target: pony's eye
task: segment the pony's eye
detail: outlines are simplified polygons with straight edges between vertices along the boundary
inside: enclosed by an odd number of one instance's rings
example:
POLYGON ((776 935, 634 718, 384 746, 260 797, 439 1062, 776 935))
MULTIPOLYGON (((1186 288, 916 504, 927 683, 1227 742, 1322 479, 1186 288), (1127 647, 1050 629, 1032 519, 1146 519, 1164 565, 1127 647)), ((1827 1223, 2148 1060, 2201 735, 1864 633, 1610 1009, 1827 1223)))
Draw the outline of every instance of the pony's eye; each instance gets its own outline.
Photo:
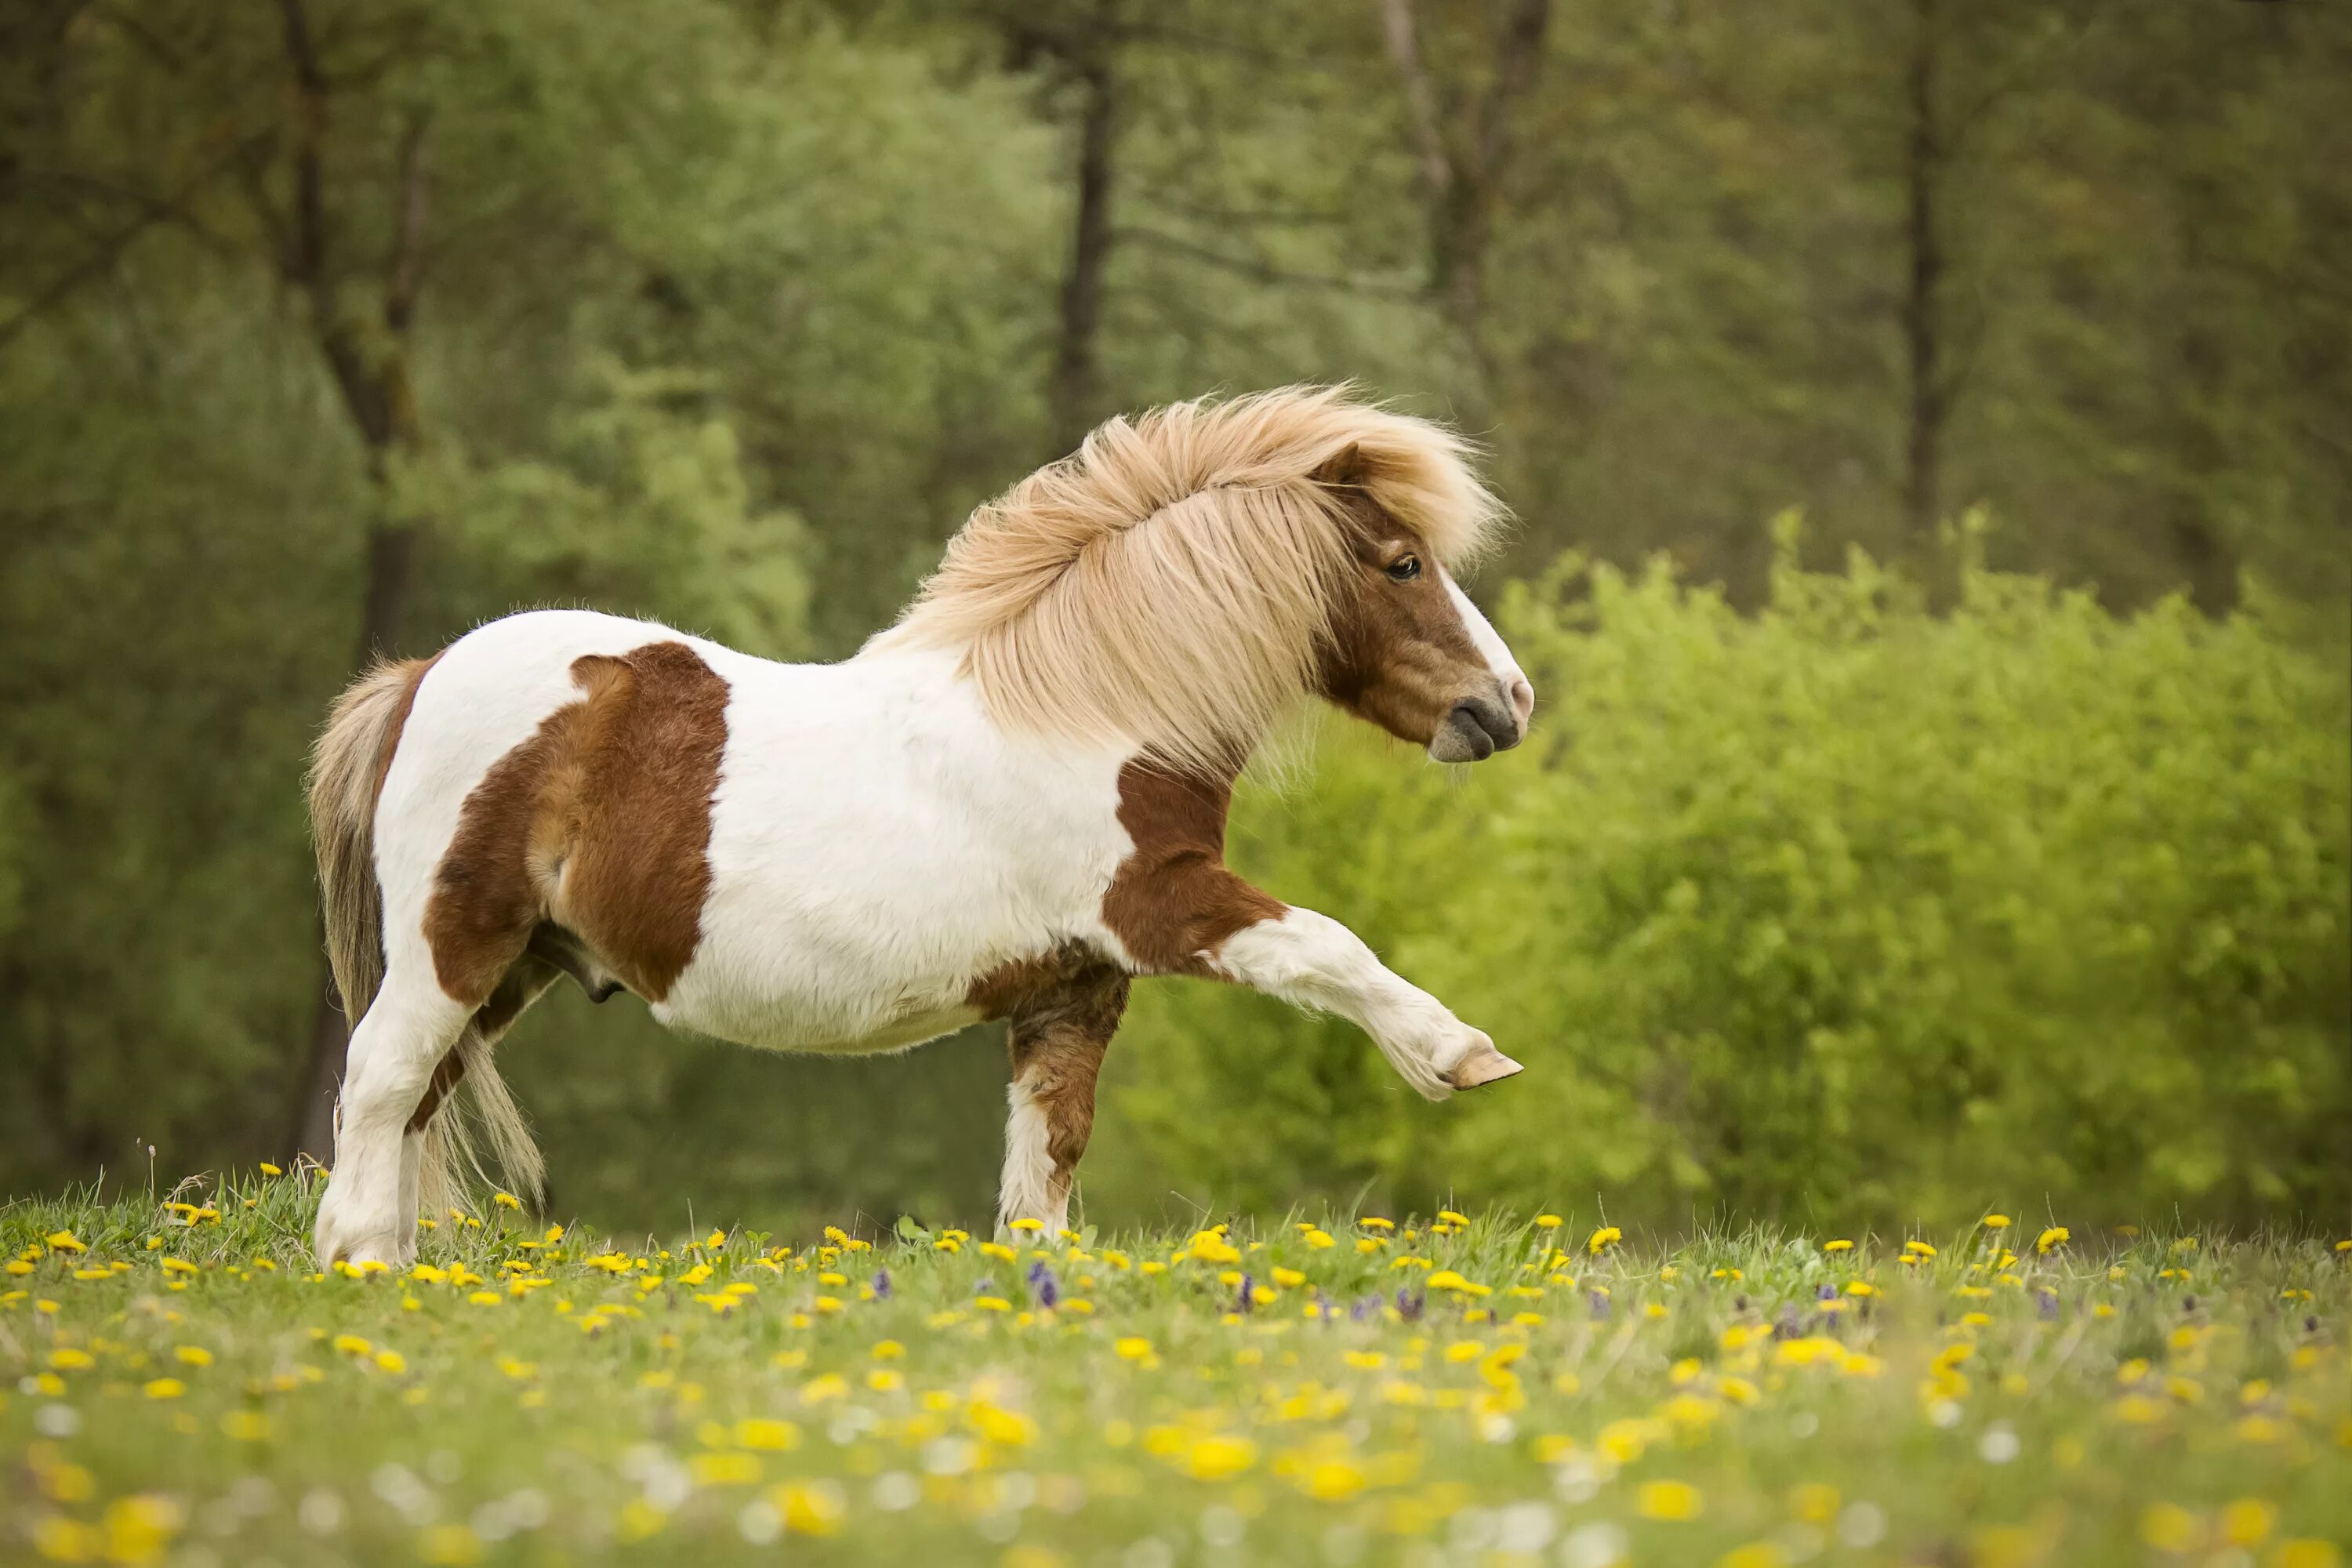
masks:
POLYGON ((1398 559, 1387 567, 1387 574, 1393 580, 1400 582, 1412 581, 1421 574, 1421 564, 1417 557, 1408 554, 1398 559))

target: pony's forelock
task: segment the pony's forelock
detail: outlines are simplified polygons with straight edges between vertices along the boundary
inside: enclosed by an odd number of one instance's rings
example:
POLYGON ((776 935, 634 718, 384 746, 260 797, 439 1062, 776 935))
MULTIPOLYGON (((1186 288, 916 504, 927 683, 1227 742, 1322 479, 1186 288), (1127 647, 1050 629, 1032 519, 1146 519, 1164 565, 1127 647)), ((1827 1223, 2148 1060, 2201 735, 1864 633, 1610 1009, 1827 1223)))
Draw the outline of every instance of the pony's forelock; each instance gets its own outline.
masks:
POLYGON ((1290 387, 1225 401, 1185 402, 1099 426, 1073 457, 1039 470, 972 514, 913 604, 879 643, 959 648, 992 716, 1007 727, 1084 742, 1124 744, 1184 772, 1230 773, 1307 685, 1353 560, 1346 503, 1320 477, 1339 467, 1349 484, 1418 533, 1448 568, 1464 568, 1490 543, 1504 510, 1474 471, 1470 444, 1444 426, 1359 400, 1349 387, 1290 387))

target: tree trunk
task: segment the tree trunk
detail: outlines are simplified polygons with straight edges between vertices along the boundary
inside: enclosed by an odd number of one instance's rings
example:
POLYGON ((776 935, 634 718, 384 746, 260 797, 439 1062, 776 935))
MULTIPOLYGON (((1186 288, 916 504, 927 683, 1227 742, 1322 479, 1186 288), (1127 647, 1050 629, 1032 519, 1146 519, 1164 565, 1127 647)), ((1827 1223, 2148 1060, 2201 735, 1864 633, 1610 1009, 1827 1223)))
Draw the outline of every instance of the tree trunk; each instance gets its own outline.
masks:
POLYGON ((1074 61, 1083 97, 1076 151, 1076 205, 1069 260, 1061 292, 1059 331, 1051 391, 1051 409, 1057 454, 1076 448, 1100 413, 1097 354, 1105 277, 1112 247, 1113 157, 1118 104, 1108 4, 1103 5, 1092 34, 1079 42, 1074 61))
MULTIPOLYGON (((353 668, 361 670, 397 649, 418 546, 419 525, 399 513, 394 490, 398 464, 421 451, 424 440, 409 365, 409 340, 423 274, 422 251, 429 188, 428 121, 419 114, 405 123, 396 153, 391 244, 383 272, 380 338, 347 313, 341 297, 323 174, 330 89, 301 0, 280 0, 282 35, 293 88, 289 131, 293 181, 291 229, 279 268, 307 298, 315 341, 365 450, 373 505, 367 535, 366 574, 353 668)), ((317 1001, 296 1074, 287 1127, 294 1151, 324 1157, 332 1148, 335 1094, 352 1024, 322 962, 317 1001)))
POLYGON ((1551 0, 1512 0, 1493 32, 1492 79, 1471 106, 1467 130, 1451 136, 1439 110, 1440 99, 1420 46, 1412 0, 1381 0, 1383 37, 1406 96, 1428 216, 1429 290, 1479 374, 1483 394, 1494 378, 1483 335, 1485 270, 1500 184, 1515 150, 1515 115, 1538 79, 1551 13, 1551 0))
POLYGON ((1906 163, 1908 278, 1902 312, 1908 368, 1908 434, 1904 488, 1906 519, 1914 550, 1924 550, 1932 540, 1940 517, 1941 451, 1947 411, 1939 320, 1940 287, 1946 265, 1938 230, 1937 202, 1944 154, 1937 121, 1937 0, 1913 0, 1913 36, 1908 74, 1909 132, 1906 163))

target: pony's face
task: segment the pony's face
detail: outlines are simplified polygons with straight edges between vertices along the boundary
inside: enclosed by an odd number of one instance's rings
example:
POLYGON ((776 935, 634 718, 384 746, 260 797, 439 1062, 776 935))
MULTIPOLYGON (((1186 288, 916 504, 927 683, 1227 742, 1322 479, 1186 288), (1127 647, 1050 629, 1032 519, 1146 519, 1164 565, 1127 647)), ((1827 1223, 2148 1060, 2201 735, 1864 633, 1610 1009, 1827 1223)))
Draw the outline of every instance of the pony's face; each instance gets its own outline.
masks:
POLYGON ((1331 637, 1319 669, 1321 694, 1338 706, 1425 749, 1440 762, 1475 762, 1520 743, 1534 705, 1534 690, 1496 630, 1442 566, 1419 534, 1366 499, 1350 497, 1354 561, 1351 588, 1335 608, 1331 637))

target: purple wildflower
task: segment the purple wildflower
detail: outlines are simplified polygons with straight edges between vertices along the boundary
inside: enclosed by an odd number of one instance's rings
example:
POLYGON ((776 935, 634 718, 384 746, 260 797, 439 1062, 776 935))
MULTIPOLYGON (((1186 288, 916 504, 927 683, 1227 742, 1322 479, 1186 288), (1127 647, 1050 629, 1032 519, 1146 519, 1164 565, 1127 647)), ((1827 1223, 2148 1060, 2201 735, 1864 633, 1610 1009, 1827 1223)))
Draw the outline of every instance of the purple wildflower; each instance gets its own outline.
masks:
POLYGON ((2039 1296, 2038 1309, 2040 1318, 2044 1321, 2055 1321, 2060 1315, 2060 1300, 2053 1291, 2043 1289, 2039 1296))
POLYGON ((1244 1272, 1240 1280, 1234 1310, 1247 1314, 1254 1310, 1254 1281, 1251 1276, 1244 1272))
POLYGON ((1349 1314, 1351 1321, 1360 1322, 1379 1310, 1381 1300, 1378 1294, 1360 1298, 1351 1306, 1349 1314))
POLYGON ((1396 1294, 1395 1303, 1400 1318, 1406 1321, 1418 1321, 1422 1317, 1426 1295, 1410 1294, 1401 1287, 1396 1294))
POLYGON ((1607 1320, 1611 1315, 1611 1299, 1603 1292, 1596 1290, 1589 1293, 1591 1317, 1596 1321, 1607 1320))
POLYGON ((1042 1258, 1032 1263, 1027 1274, 1026 1280, 1036 1306, 1049 1310, 1056 1306, 1059 1299, 1058 1284, 1051 1269, 1042 1258))
POLYGON ((876 1300, 890 1300, 892 1293, 892 1284, 887 1268, 878 1269, 873 1278, 872 1286, 876 1300))
POLYGON ((1822 1283, 1817 1289, 1817 1299, 1824 1301, 1835 1300, 1839 1294, 1836 1288, 1829 1283, 1822 1283))

